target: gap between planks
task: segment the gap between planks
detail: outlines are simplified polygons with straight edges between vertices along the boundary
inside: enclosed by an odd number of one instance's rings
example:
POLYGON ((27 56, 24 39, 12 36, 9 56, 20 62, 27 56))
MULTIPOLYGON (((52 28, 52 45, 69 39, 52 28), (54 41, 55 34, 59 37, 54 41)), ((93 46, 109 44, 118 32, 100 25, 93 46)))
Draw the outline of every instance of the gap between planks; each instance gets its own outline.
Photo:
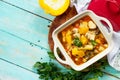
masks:
POLYGON ((105 74, 111 76, 120 80, 120 77, 114 75, 106 72, 105 71, 101 71, 105 74))
POLYGON ((0 60, 4 61, 16 66, 28 71, 32 72, 33 73, 37 74, 37 73, 33 71, 26 68, 14 63, 9 61, 2 58, 0 58, 0 60))
MULTIPOLYGON (((0 0, 1 1, 12 6, 27 12, 36 16, 47 20, 51 22, 52 22, 52 20, 39 15, 28 10, 22 8, 10 3, 3 0, 0 0)), ((15 35, 11 33, 7 32, 3 30, 0 30, 1 31, 11 35, 24 41, 29 43, 33 43, 32 44, 37 46, 48 51, 49 50, 45 48, 36 44, 22 38, 17 36, 18 35, 15 35)), ((2 58, 0 58, 2 60, 9 63, 24 69, 26 70, 34 73, 36 74, 38 74, 33 71, 28 69, 16 64, 6 60, 2 58)), ((114 75, 103 71, 104 73, 110 76, 114 77, 118 79, 120 79, 120 77, 114 75)))
POLYGON ((11 33, 4 30, 0 29, 0 31, 8 34, 17 38, 29 43, 38 47, 47 51, 51 51, 50 50, 44 47, 34 43, 28 40, 22 38, 16 35, 11 33))
POLYGON ((41 18, 48 20, 48 21, 52 22, 52 20, 39 15, 30 11, 17 6, 6 1, 2 0, 0 0, 1 1, 12 6, 22 10, 34 15, 41 18))
MULTIPOLYGON (((37 74, 37 73, 33 71, 23 67, 14 63, 9 61, 2 58, 0 58, 0 60, 2 60, 9 63, 14 65, 23 69, 31 72, 37 74)), ((120 77, 114 75, 106 72, 102 71, 103 73, 109 76, 111 76, 115 78, 120 80, 120 77)))

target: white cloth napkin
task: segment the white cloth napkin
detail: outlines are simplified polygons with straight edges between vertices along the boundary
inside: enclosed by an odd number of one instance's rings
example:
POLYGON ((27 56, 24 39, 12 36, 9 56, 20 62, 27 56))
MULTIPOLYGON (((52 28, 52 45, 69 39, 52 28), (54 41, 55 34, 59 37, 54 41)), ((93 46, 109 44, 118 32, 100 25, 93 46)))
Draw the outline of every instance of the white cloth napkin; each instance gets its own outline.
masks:
MULTIPOLYGON (((115 69, 119 71, 120 71, 120 32, 114 32, 113 34, 113 38, 114 46, 110 53, 107 55, 107 58, 110 66, 111 66, 115 69)), ((71 6, 75 6, 75 7, 77 11, 77 13, 79 13, 84 10, 86 10, 88 6, 91 1, 92 0, 71 0, 71 6)))
POLYGON ((91 0, 71 0, 71 6, 73 6, 74 5, 78 13, 84 10, 86 10, 91 0))
POLYGON ((107 56, 108 61, 110 66, 111 66, 115 69, 119 71, 120 71, 120 32, 114 32, 113 35, 114 46, 112 50, 107 56))

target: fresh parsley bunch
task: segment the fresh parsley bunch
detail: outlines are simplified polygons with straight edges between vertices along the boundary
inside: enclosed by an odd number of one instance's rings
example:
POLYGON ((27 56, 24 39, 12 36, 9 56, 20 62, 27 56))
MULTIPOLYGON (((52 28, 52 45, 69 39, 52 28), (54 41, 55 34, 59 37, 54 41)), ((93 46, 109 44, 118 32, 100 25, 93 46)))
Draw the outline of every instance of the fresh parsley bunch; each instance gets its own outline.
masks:
MULTIPOLYGON (((86 69, 82 71, 76 71, 72 69, 66 69, 66 71, 64 71, 59 67, 52 62, 50 61, 51 62, 46 62, 40 63, 42 62, 37 62, 34 64, 34 68, 38 71, 36 72, 41 76, 38 78, 45 80, 98 80, 100 76, 101 77, 102 77, 104 73, 102 70, 105 69, 105 66, 108 65, 107 59, 105 58, 106 59, 102 59, 92 65, 86 69)), ((48 52, 49 56, 51 59, 55 59, 54 54, 53 56, 53 52, 48 52)))

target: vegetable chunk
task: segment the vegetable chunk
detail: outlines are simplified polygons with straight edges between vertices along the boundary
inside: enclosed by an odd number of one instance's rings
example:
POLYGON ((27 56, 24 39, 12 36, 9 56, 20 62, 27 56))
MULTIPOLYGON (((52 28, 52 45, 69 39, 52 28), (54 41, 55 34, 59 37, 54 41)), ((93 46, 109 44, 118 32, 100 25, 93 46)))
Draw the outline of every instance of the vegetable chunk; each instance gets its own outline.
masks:
POLYGON ((73 60, 75 64, 80 65, 83 63, 87 62, 88 60, 105 50, 108 46, 108 44, 104 36, 101 31, 100 31, 98 27, 94 22, 89 16, 85 16, 74 23, 70 25, 66 28, 59 33, 61 34, 58 34, 58 37, 65 50, 69 56, 73 60), (61 36, 62 34, 62 38, 61 36))

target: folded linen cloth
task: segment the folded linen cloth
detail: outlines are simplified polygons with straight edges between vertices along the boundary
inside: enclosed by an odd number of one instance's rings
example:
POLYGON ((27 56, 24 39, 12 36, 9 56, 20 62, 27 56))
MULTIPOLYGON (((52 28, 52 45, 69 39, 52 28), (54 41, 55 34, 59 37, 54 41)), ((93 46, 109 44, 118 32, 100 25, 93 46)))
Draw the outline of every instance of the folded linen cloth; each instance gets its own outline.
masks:
POLYGON ((119 71, 120 71, 120 32, 114 32, 113 35, 114 46, 112 50, 107 56, 108 61, 110 65, 111 66, 115 69, 119 71))
POLYGON ((71 6, 73 6, 74 5, 76 9, 77 13, 82 12, 80 11, 86 10, 88 6, 91 1, 92 0, 71 0, 71 6))
MULTIPOLYGON (((118 32, 113 32, 113 38, 114 46, 110 53, 108 53, 107 58, 110 66, 111 66, 115 69, 119 71, 120 71, 120 31, 118 32)), ((75 6, 77 13, 81 13, 79 12, 86 10, 88 8, 89 4, 91 1, 92 0, 71 0, 71 6, 75 6)))

